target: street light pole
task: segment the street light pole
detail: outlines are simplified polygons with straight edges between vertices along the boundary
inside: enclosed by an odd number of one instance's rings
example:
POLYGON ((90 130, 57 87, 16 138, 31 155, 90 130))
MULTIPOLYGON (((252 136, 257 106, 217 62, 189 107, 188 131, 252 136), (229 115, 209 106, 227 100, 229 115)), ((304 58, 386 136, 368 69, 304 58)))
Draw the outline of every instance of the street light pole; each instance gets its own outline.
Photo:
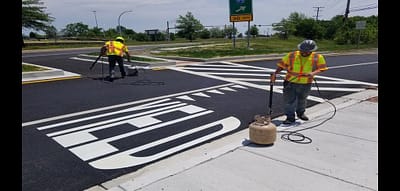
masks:
POLYGON ((118 28, 120 36, 122 35, 121 32, 121 30, 120 19, 123 14, 128 12, 132 12, 132 10, 128 10, 130 11, 125 11, 120 14, 118 18, 118 28))
POLYGON ((94 13, 96 25, 96 28, 98 28, 97 18, 96 15, 96 11, 91 11, 94 13))

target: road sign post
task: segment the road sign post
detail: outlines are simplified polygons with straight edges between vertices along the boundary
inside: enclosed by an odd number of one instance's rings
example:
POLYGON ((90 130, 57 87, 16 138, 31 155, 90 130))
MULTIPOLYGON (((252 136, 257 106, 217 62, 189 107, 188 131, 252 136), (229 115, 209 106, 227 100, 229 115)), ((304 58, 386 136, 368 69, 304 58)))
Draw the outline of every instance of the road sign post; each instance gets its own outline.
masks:
POLYGON ((356 21, 356 29, 360 30, 359 31, 358 39, 357 44, 357 49, 359 46, 360 38, 361 34, 361 30, 365 29, 366 23, 366 21, 356 21))
MULTIPOLYGON (((233 22, 233 32, 234 30, 234 22, 238 22, 247 21, 248 23, 247 43, 247 48, 249 48, 249 37, 250 25, 250 21, 253 21, 252 6, 252 0, 231 0, 229 1, 230 13, 230 22, 233 22)), ((235 49, 235 39, 233 36, 233 43, 235 49)))

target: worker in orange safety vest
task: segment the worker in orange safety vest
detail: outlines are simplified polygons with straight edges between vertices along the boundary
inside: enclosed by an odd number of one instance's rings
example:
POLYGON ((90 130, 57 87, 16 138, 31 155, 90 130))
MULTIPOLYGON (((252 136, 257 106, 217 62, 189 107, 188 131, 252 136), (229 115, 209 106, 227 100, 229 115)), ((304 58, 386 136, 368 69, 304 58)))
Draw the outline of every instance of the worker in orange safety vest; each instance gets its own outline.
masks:
POLYGON ((273 74, 271 74, 271 83, 274 83, 276 79, 276 75, 283 70, 287 70, 283 83, 283 91, 284 111, 287 119, 283 121, 283 124, 290 124, 295 122, 295 112, 298 118, 305 121, 310 120, 305 114, 307 99, 311 90, 311 86, 315 75, 327 70, 328 69, 326 63, 324 56, 314 52, 318 48, 314 40, 305 40, 298 45, 298 50, 287 54, 277 63, 277 68, 273 74))
POLYGON ((123 62, 124 54, 126 55, 128 62, 130 62, 130 55, 128 49, 128 47, 124 44, 125 40, 123 37, 119 36, 114 39, 116 40, 108 41, 104 44, 104 45, 101 50, 102 55, 107 55, 109 64, 109 78, 112 82, 115 77, 115 73, 114 69, 117 62, 118 64, 121 75, 123 79, 126 75, 126 71, 125 71, 123 62))

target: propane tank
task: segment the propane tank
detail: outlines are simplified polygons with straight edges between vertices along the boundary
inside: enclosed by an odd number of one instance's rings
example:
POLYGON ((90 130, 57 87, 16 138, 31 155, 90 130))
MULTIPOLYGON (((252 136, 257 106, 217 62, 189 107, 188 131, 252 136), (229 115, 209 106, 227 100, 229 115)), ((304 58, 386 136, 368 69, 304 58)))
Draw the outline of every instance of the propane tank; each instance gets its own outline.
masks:
POLYGON ((252 122, 249 126, 249 135, 250 141, 255 143, 258 144, 273 144, 276 139, 276 125, 271 122, 271 118, 270 116, 266 116, 256 115, 254 118, 254 122, 252 122))

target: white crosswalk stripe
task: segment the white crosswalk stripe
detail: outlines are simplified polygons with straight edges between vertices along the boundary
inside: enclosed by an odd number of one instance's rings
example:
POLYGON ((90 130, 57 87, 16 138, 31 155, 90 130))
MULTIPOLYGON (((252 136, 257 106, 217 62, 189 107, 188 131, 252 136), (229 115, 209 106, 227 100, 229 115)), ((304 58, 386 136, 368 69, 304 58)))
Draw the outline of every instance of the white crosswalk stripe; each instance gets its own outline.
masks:
MULTIPOLYGON (((224 61, 212 63, 200 63, 186 64, 183 66, 169 67, 169 69, 179 71, 210 78, 222 80, 233 83, 239 84, 246 87, 251 87, 265 90, 269 90, 269 81, 270 73, 274 72, 275 68, 266 68, 235 63, 224 61)), ((356 92, 364 90, 363 86, 370 86, 377 87, 377 84, 351 80, 329 77, 319 75, 314 78, 318 81, 318 88, 313 86, 311 90, 314 91, 320 90, 321 91, 356 92)), ((282 93, 283 89, 283 79, 284 75, 278 75, 274 87, 274 92, 278 93, 282 93)), ((325 99, 310 95, 308 99, 319 102, 323 102, 325 99)), ((378 62, 370 62, 368 63, 363 63, 357 64, 375 64, 378 62)))

